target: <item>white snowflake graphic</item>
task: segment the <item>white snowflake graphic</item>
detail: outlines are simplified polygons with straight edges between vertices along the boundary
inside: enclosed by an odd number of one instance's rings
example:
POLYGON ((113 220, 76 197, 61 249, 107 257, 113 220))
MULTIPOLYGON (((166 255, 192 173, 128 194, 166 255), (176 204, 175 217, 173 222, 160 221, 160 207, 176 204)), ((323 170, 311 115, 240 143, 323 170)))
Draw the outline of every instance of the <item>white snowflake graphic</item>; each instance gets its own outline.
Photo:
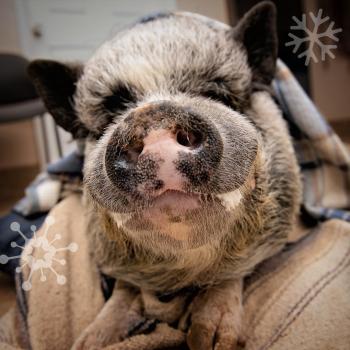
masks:
POLYGON ((325 31, 320 32, 320 26, 331 18, 328 16, 322 18, 323 9, 320 9, 316 17, 312 12, 309 13, 313 26, 312 31, 307 27, 306 18, 306 14, 303 14, 301 20, 294 16, 291 18, 297 23, 289 28, 292 30, 299 30, 305 32, 305 37, 299 37, 291 33, 287 35, 293 39, 285 44, 287 46, 294 46, 293 53, 296 53, 303 42, 307 43, 307 47, 305 51, 301 52, 298 56, 298 58, 305 57, 305 65, 309 65, 311 58, 316 64, 318 60, 316 53, 317 46, 321 52, 321 60, 324 61, 327 55, 332 58, 336 58, 331 50, 337 48, 337 45, 333 44, 327 44, 321 41, 322 38, 328 38, 338 43, 339 39, 335 35, 343 30, 339 28, 334 30, 334 21, 331 21, 325 31))
POLYGON ((58 284, 62 285, 66 283, 66 277, 57 273, 53 267, 54 261, 64 266, 66 262, 65 259, 60 259, 55 256, 61 251, 68 250, 75 253, 78 249, 78 244, 74 242, 65 247, 57 248, 52 244, 61 238, 61 234, 55 234, 54 238, 50 241, 48 237, 50 227, 56 222, 52 216, 48 216, 45 221, 44 226, 45 224, 44 234, 39 237, 36 234, 37 227, 33 224, 30 228, 33 233, 32 239, 28 239, 21 231, 20 224, 17 222, 12 222, 10 226, 11 230, 19 233, 23 238, 25 242, 24 246, 18 245, 15 241, 11 242, 11 248, 20 247, 22 250, 22 254, 10 257, 6 255, 0 255, 0 264, 6 264, 9 260, 16 259, 21 259, 20 262, 21 265, 16 268, 16 272, 19 273, 23 271, 24 266, 28 265, 30 272, 27 280, 22 283, 22 287, 26 292, 32 288, 32 284, 31 280, 34 272, 40 270, 41 275, 39 280, 43 282, 46 281, 46 276, 43 270, 51 270, 56 276, 56 280, 58 284), (35 257, 33 254, 35 248, 36 252, 35 257))

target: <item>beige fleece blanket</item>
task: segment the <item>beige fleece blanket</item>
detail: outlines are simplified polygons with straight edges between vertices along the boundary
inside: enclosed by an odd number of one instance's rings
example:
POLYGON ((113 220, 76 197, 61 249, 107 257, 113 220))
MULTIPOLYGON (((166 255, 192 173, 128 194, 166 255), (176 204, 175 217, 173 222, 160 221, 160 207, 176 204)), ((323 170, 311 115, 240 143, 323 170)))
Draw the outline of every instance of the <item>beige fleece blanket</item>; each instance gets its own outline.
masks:
MULTIPOLYGON (((70 247, 68 249, 57 250, 46 256, 37 246, 31 255, 53 263, 49 267, 42 265, 42 274, 39 267, 30 275, 30 261, 24 268, 18 288, 19 305, 0 320, 0 349, 62 350, 66 349, 93 348, 138 350, 147 349, 185 349, 185 333, 169 326, 164 322, 158 323, 152 333, 137 335, 121 343, 114 343, 108 335, 110 325, 103 321, 109 305, 105 301, 101 290, 99 273, 90 258, 84 233, 88 230, 80 197, 75 194, 60 202, 51 212, 49 216, 54 218, 54 223, 49 220, 37 234, 36 239, 56 240, 52 243, 56 248, 70 247), (94 338, 101 345, 81 347, 81 337, 90 333, 94 334, 94 338), (25 284, 29 277, 31 285, 25 284), (28 290, 23 292, 22 285, 28 290)), ((295 243, 289 245, 284 252, 263 263, 245 283, 244 304, 246 343, 245 349, 324 350, 350 348, 350 224, 339 220, 330 220, 309 232, 295 243)))

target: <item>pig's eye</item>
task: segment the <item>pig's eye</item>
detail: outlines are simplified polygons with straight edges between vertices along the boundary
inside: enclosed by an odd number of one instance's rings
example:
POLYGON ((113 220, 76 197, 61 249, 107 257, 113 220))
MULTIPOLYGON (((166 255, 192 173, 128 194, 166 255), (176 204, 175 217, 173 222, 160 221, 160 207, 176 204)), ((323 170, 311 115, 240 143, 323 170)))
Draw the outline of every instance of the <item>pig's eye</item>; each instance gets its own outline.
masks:
POLYGON ((202 97, 203 96, 211 99, 222 103, 227 106, 231 108, 234 108, 232 99, 231 98, 229 95, 223 93, 221 94, 220 94, 215 91, 209 90, 201 93, 202 97))
POLYGON ((231 96, 227 87, 227 83, 225 79, 225 78, 219 76, 214 78, 206 81, 206 88, 201 91, 201 95, 203 96, 222 103, 227 106, 231 108, 234 108, 233 102, 231 96))
POLYGON ((103 104, 104 107, 108 112, 113 113, 121 112, 128 108, 129 104, 136 103, 136 96, 135 92, 131 91, 133 90, 126 85, 120 84, 114 88, 113 94, 112 94, 104 99, 103 104))

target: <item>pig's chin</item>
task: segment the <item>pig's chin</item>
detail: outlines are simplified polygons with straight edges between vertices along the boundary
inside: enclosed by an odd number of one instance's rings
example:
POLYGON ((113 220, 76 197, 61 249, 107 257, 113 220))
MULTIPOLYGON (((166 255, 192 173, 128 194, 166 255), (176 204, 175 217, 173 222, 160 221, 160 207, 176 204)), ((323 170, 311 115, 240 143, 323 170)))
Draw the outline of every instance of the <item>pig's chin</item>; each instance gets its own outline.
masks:
POLYGON ((191 194, 173 190, 167 190, 167 191, 155 197, 150 201, 150 205, 145 207, 134 216, 133 221, 130 225, 130 228, 134 228, 142 234, 142 231, 158 232, 159 234, 169 236, 176 240, 185 241, 189 239, 192 233, 195 223, 194 221, 195 213, 201 206, 199 195, 191 194))
POLYGON ((227 214, 221 205, 219 205, 213 201, 203 200, 203 195, 192 194, 179 191, 169 190, 153 198, 148 205, 128 214, 117 213, 113 213, 112 216, 118 225, 122 229, 135 240, 144 243, 158 245, 164 243, 168 245, 172 242, 176 245, 191 248, 200 246, 208 242, 215 234, 216 229, 224 222, 222 219, 227 214))
POLYGON ((157 231, 162 234, 169 236, 177 240, 184 241, 188 240, 192 233, 194 223, 193 220, 194 215, 192 215, 195 211, 201 207, 200 203, 199 196, 177 191, 168 190, 154 199, 149 207, 144 209, 140 213, 139 219, 142 226, 142 220, 153 230, 157 231))
POLYGON ((170 214, 175 215, 183 215, 190 210, 196 209, 200 207, 200 195, 196 194, 193 194, 175 190, 168 190, 163 193, 157 196, 151 201, 151 205, 143 212, 148 213, 152 216, 155 212, 164 211, 170 214))

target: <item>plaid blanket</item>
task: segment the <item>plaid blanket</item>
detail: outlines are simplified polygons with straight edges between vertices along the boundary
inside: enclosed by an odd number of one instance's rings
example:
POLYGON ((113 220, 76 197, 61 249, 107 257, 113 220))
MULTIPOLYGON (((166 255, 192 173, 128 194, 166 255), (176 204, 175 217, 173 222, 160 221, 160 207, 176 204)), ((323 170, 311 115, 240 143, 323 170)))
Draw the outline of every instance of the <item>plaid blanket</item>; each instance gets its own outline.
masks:
MULTIPOLYGON (((304 189, 303 210, 313 218, 323 220, 336 217, 350 222, 350 157, 345 146, 326 121, 306 94, 286 65, 278 59, 276 76, 273 85, 275 97, 281 108, 288 124, 303 176, 304 189)), ((48 172, 41 176, 32 184, 28 187, 25 198, 20 201, 15 207, 15 211, 27 217, 40 212, 46 212, 50 209, 61 199, 65 197, 70 182, 77 184, 81 178, 81 173, 83 164, 82 155, 84 147, 83 142, 79 139, 77 155, 70 155, 54 164, 49 166, 48 172), (74 174, 67 177, 70 172, 74 174)))
POLYGON ((323 220, 333 218, 337 218, 350 221, 350 156, 345 146, 306 94, 286 65, 278 59, 276 77, 273 83, 276 96, 289 126, 295 149, 302 173, 303 181, 303 205, 307 213, 317 219, 323 220))

